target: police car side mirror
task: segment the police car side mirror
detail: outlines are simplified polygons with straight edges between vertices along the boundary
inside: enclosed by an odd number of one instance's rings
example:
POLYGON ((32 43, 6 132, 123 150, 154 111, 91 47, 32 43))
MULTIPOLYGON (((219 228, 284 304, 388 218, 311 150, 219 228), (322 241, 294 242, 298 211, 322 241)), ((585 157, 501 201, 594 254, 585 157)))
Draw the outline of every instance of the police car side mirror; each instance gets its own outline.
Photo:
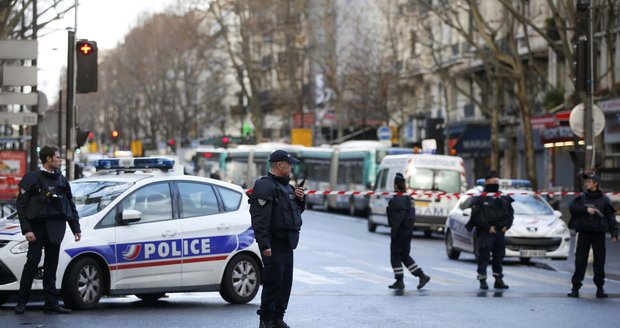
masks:
POLYGON ((463 216, 471 216, 471 210, 472 212, 471 208, 466 208, 468 209, 464 209, 462 213, 463 213, 463 216))
POLYGON ((141 220, 142 213, 140 211, 129 209, 123 210, 120 223, 124 224, 128 224, 133 222, 137 222, 141 220))
POLYGON ((562 214, 563 213, 557 210, 554 210, 554 215, 555 213, 556 218, 559 218, 557 219, 561 218, 562 214))

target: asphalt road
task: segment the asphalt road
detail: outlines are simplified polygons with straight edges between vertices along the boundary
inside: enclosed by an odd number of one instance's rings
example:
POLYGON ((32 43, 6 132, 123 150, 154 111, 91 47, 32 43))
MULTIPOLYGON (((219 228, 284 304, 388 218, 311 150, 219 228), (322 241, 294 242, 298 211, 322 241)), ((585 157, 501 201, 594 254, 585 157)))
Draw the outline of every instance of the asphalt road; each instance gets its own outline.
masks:
MULTIPOLYGON (((535 261, 530 265, 521 265, 515 260, 505 261, 505 282, 511 286, 508 291, 479 291, 473 256, 464 254, 459 261, 447 260, 441 234, 429 239, 417 234, 412 243, 412 254, 415 260, 432 279, 425 289, 416 291, 417 279, 408 274, 405 279, 406 289, 400 293, 386 288, 394 280, 389 260, 389 230, 380 227, 376 233, 367 232, 365 219, 313 211, 306 211, 300 244, 295 254, 296 267, 293 292, 285 320, 293 327, 529 327, 568 327, 617 326, 620 301, 620 283, 612 280, 607 281, 606 288, 610 295, 609 299, 594 299, 595 288, 590 277, 586 278, 582 299, 570 299, 565 296, 570 287, 570 272, 550 270, 544 261, 535 261)), ((100 308, 94 311, 76 312, 68 316, 42 314, 40 301, 31 303, 26 315, 18 316, 12 313, 13 302, 0 307, 0 327, 258 327, 258 317, 255 313, 259 305, 259 297, 245 305, 229 305, 221 299, 218 293, 172 294, 156 303, 146 303, 133 296, 102 299, 100 308)))

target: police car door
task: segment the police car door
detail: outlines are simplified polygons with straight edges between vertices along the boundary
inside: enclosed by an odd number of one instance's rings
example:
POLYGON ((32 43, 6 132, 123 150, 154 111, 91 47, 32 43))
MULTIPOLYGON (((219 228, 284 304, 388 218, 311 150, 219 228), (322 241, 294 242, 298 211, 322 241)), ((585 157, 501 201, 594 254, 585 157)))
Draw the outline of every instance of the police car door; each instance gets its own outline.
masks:
POLYGON ((181 225, 183 232, 183 243, 185 251, 185 255, 182 272, 182 286, 198 286, 215 285, 220 283, 221 276, 230 254, 236 250, 238 245, 238 235, 249 228, 249 211, 242 213, 236 211, 239 207, 242 196, 240 192, 206 183, 189 181, 176 183, 179 192, 181 225), (220 194, 228 200, 229 208, 220 202, 220 194))
MULTIPOLYGON (((389 199, 393 196, 387 196, 379 194, 376 194, 371 196, 369 204, 370 209, 373 223, 388 225, 386 209, 388 204, 389 199)), ((375 192, 379 193, 394 190, 388 190, 388 180, 390 168, 382 168, 378 174, 376 185, 375 192)), ((393 177, 395 173, 392 173, 392 180, 393 182, 393 177)))
POLYGON ((182 250, 181 229, 178 225, 178 221, 174 219, 170 186, 167 182, 145 185, 124 198, 120 204, 120 210, 135 210, 141 213, 140 221, 116 225, 116 251, 117 265, 110 268, 117 271, 117 279, 115 289, 126 290, 149 288, 167 288, 174 289, 180 287, 181 277, 182 250))

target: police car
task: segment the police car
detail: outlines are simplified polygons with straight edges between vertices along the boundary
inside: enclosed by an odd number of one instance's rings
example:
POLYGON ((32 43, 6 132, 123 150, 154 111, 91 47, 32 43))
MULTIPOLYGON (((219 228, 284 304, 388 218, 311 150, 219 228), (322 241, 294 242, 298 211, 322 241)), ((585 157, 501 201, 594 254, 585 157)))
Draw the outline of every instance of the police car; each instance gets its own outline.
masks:
MULTIPOLYGON (((71 182, 73 195, 80 217, 82 240, 76 243, 69 229, 62 243, 57 274, 57 286, 66 305, 76 309, 94 309, 103 295, 121 295, 134 294, 143 300, 152 301, 174 292, 219 291, 223 299, 231 303, 247 303, 255 297, 259 287, 262 269, 259 250, 252 230, 247 197, 241 188, 235 185, 212 179, 183 175, 173 172, 174 160, 160 158, 128 158, 122 159, 101 159, 96 161, 96 169, 109 171, 71 182)), ((22 235, 16 214, 0 221, 0 304, 19 290, 19 281, 26 258, 28 243, 22 235)), ((35 282, 32 289, 42 289, 41 271, 35 282)))
MULTIPOLYGON (((509 193, 514 200, 512 204, 515 213, 512 227, 506 233, 506 257, 517 257, 525 264, 533 258, 547 258, 565 260, 568 256, 571 236, 567 225, 561 218, 561 212, 555 211, 541 196, 537 195, 521 182, 499 181, 502 193, 509 193), (513 189, 502 189, 510 185, 513 189)), ((478 186, 462 195, 456 205, 449 214, 446 221, 445 247, 448 258, 453 259, 458 259, 461 252, 476 253, 477 245, 475 230, 470 232, 464 227, 470 218, 471 210, 465 202, 472 195, 482 192, 483 186, 478 186)))

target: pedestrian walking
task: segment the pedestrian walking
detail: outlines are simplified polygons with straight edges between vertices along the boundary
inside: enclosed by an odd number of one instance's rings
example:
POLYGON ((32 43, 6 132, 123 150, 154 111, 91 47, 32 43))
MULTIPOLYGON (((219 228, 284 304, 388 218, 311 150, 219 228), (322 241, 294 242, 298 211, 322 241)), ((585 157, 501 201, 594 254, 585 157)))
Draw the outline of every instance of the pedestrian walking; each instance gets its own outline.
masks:
MULTIPOLYGON (((423 288, 430 280, 430 276, 426 275, 410 255, 410 251, 414 225, 415 221, 415 207, 412 206, 411 197, 406 194, 401 195, 395 195, 388 203, 387 211, 388 223, 391 229, 390 260, 394 273, 396 281, 388 287, 392 289, 404 289, 404 273, 403 264, 411 274, 419 278, 417 289, 423 288)), ((394 191, 406 193, 406 181, 401 173, 396 173, 394 180, 394 191)))
POLYGON ((293 166, 300 162, 284 150, 276 150, 269 156, 270 172, 256 181, 249 201, 252 225, 261 254, 264 267, 262 271, 262 281, 263 285, 260 308, 257 312, 260 317, 259 328, 289 327, 283 320, 288 305, 293 279, 293 251, 298 245, 300 229, 302 225, 301 214, 305 208, 305 196, 303 187, 294 188, 289 184, 293 166))
POLYGON ((470 232, 475 226, 476 230, 477 250, 478 250, 477 263, 477 278, 479 281, 480 289, 486 290, 489 288, 487 282, 487 267, 492 255, 492 269, 495 280, 494 289, 508 289, 509 287, 503 280, 503 261, 505 254, 505 233, 511 227, 514 217, 514 211, 511 204, 514 200, 510 196, 504 195, 499 195, 499 177, 496 171, 490 171, 485 178, 485 183, 483 192, 488 194, 484 195, 474 196, 468 201, 471 206, 471 217, 466 227, 470 232))
POLYGON ((605 281, 606 233, 611 233, 611 242, 618 242, 618 228, 615 216, 615 210, 610 200, 600 189, 600 178, 595 174, 583 174, 584 184, 584 192, 572 200, 569 205, 571 217, 568 225, 570 229, 576 230, 577 236, 575 259, 575 270, 571 280, 572 288, 568 296, 575 298, 579 297, 579 293, 586 270, 590 247, 592 247, 594 260, 593 265, 594 276, 593 280, 597 288, 596 297, 601 298, 609 297, 603 288, 605 281))
POLYGON ((43 310, 47 313, 69 314, 70 310, 59 305, 59 299, 56 287, 56 274, 61 243, 65 235, 67 222, 73 234, 76 242, 81 239, 81 233, 78 214, 72 195, 69 182, 60 172, 61 162, 59 148, 52 146, 44 146, 38 154, 43 166, 35 172, 29 172, 22 179, 19 185, 19 192, 16 203, 17 211, 22 233, 28 242, 27 260, 21 275, 19 294, 15 310, 15 314, 23 314, 31 292, 32 285, 42 254, 42 250, 45 249, 43 281, 45 306, 43 310))

